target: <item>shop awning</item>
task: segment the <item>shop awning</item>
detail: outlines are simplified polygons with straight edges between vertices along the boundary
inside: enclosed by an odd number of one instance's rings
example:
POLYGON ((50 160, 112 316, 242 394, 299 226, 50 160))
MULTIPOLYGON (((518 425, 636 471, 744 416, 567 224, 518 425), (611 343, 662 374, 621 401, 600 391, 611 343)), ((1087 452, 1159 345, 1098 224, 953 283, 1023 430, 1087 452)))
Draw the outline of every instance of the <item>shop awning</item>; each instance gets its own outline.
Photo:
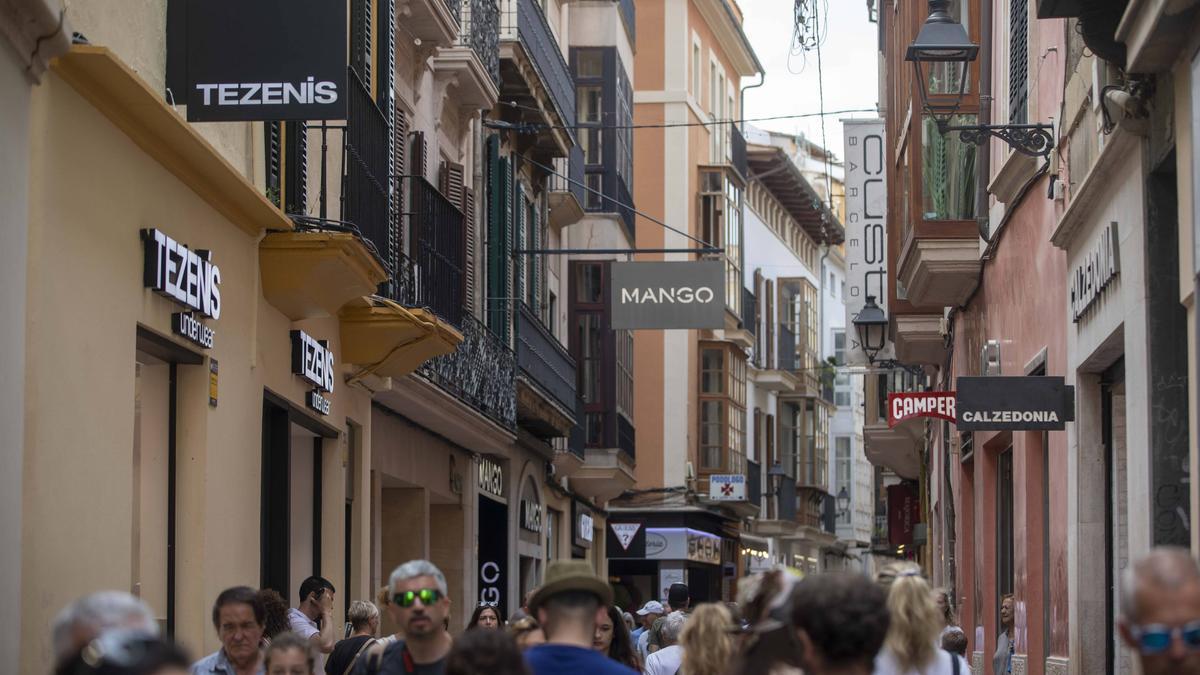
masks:
POLYGON ((370 374, 386 377, 402 377, 411 373, 427 360, 453 352, 463 340, 463 334, 428 310, 407 308, 393 301, 377 296, 364 296, 343 306, 339 313, 341 333, 342 361, 360 367, 363 375, 370 374))

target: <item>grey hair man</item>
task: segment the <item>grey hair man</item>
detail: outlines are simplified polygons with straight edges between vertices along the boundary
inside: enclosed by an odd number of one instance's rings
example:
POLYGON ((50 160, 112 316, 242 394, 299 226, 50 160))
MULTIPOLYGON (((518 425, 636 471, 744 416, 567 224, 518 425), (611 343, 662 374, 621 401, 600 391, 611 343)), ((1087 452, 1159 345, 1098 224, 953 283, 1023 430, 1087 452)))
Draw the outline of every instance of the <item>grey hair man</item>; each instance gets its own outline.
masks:
POLYGON ((435 565, 426 560, 411 560, 394 569, 389 580, 391 597, 387 610, 399 629, 395 641, 385 645, 375 645, 357 661, 354 673, 358 675, 399 675, 413 672, 417 675, 444 675, 446 657, 452 646, 452 639, 446 628, 451 605, 445 576, 435 565))
POLYGON ((663 647, 651 654, 647 658, 644 670, 646 675, 674 675, 681 667, 683 655, 683 648, 678 644, 678 640, 684 626, 687 616, 684 612, 676 610, 665 616, 662 621, 660 632, 663 647))
POLYGON ((1138 654, 1144 675, 1200 675, 1200 566, 1188 550, 1175 547, 1161 547, 1153 549, 1122 572, 1121 587, 1121 611, 1118 623, 1119 631, 1125 643, 1138 654))
POLYGON ((143 631, 151 636, 158 636, 159 626, 150 608, 137 597, 123 591, 100 591, 82 597, 67 605, 56 617, 52 625, 52 638, 56 662, 61 663, 72 657, 93 640, 109 630, 120 629, 143 631))

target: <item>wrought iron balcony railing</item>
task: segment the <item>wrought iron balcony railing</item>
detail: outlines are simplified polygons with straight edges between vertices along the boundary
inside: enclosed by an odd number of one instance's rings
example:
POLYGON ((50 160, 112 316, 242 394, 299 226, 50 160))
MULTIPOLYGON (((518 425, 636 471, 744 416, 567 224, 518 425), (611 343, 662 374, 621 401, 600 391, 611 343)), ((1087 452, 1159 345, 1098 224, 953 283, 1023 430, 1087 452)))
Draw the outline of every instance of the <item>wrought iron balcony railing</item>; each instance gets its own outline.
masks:
POLYGON ((511 349, 503 343, 483 324, 469 314, 463 314, 461 328, 464 339, 454 353, 432 359, 421 366, 419 372, 446 391, 506 429, 516 430, 515 357, 511 349))
POLYGON ((447 0, 460 4, 460 44, 469 47, 474 51, 495 85, 499 86, 499 8, 496 0, 447 0))
POLYGON ((463 0, 443 0, 444 3, 457 22, 462 23, 462 8, 463 0))
POLYGON ((517 362, 521 372, 566 410, 574 413, 577 402, 576 381, 576 362, 555 338, 546 329, 528 306, 522 302, 518 312, 517 339, 517 362))
POLYGON ((401 275, 397 275, 397 288, 400 292, 395 299, 405 305, 431 308, 439 317, 457 327, 461 327, 465 311, 465 226, 463 213, 423 177, 411 176, 405 179, 409 189, 409 221, 411 236, 411 257, 402 261, 410 268, 405 272, 409 278, 401 280, 401 275))
POLYGON ((500 39, 509 41, 518 40, 523 44, 561 119, 568 125, 575 123, 575 86, 568 65, 563 57, 560 47, 547 21, 544 11, 535 0, 500 0, 500 39))
MULTIPOLYGON (((389 266, 394 267, 398 243, 389 208, 389 165, 388 150, 390 146, 388 121, 355 71, 350 68, 347 101, 347 119, 343 136, 343 169, 341 179, 341 220, 357 228, 363 237, 372 244, 389 266)), ((325 197, 324 192, 320 195, 323 218, 325 197)), ((324 155, 321 166, 325 166, 324 155)))
POLYGON ((757 302, 755 293, 747 288, 743 287, 742 296, 742 328, 753 334, 757 332, 757 302))

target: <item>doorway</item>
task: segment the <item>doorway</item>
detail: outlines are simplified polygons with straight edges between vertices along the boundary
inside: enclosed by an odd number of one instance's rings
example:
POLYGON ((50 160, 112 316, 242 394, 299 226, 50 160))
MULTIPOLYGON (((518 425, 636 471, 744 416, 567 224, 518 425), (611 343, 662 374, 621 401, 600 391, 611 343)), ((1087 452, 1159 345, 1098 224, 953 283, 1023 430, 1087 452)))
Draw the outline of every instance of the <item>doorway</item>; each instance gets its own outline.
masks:
POLYGON ((314 421, 278 397, 269 395, 264 398, 262 434, 261 551, 260 583, 262 588, 273 588, 292 603, 301 582, 310 575, 321 575, 322 522, 323 447, 325 439, 338 436, 336 431, 314 421))
POLYGON ((1132 673, 1131 657, 1117 636, 1115 628, 1115 615, 1119 608, 1119 593, 1118 580, 1121 572, 1128 564, 1127 474, 1126 449, 1126 418, 1124 362, 1123 357, 1102 373, 1100 381, 1101 403, 1101 429, 1105 470, 1105 571, 1106 663, 1106 674, 1111 675, 1132 673))

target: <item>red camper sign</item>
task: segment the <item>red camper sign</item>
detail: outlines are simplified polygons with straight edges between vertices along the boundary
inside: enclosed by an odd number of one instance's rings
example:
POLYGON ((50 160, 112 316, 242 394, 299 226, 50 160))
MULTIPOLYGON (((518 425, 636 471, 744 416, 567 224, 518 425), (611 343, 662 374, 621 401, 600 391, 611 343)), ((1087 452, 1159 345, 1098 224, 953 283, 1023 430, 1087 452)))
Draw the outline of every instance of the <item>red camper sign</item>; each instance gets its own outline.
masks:
POLYGON ((911 393, 888 393, 888 424, 890 428, 906 420, 918 417, 929 417, 947 420, 952 422, 956 421, 956 392, 913 392, 911 393))

